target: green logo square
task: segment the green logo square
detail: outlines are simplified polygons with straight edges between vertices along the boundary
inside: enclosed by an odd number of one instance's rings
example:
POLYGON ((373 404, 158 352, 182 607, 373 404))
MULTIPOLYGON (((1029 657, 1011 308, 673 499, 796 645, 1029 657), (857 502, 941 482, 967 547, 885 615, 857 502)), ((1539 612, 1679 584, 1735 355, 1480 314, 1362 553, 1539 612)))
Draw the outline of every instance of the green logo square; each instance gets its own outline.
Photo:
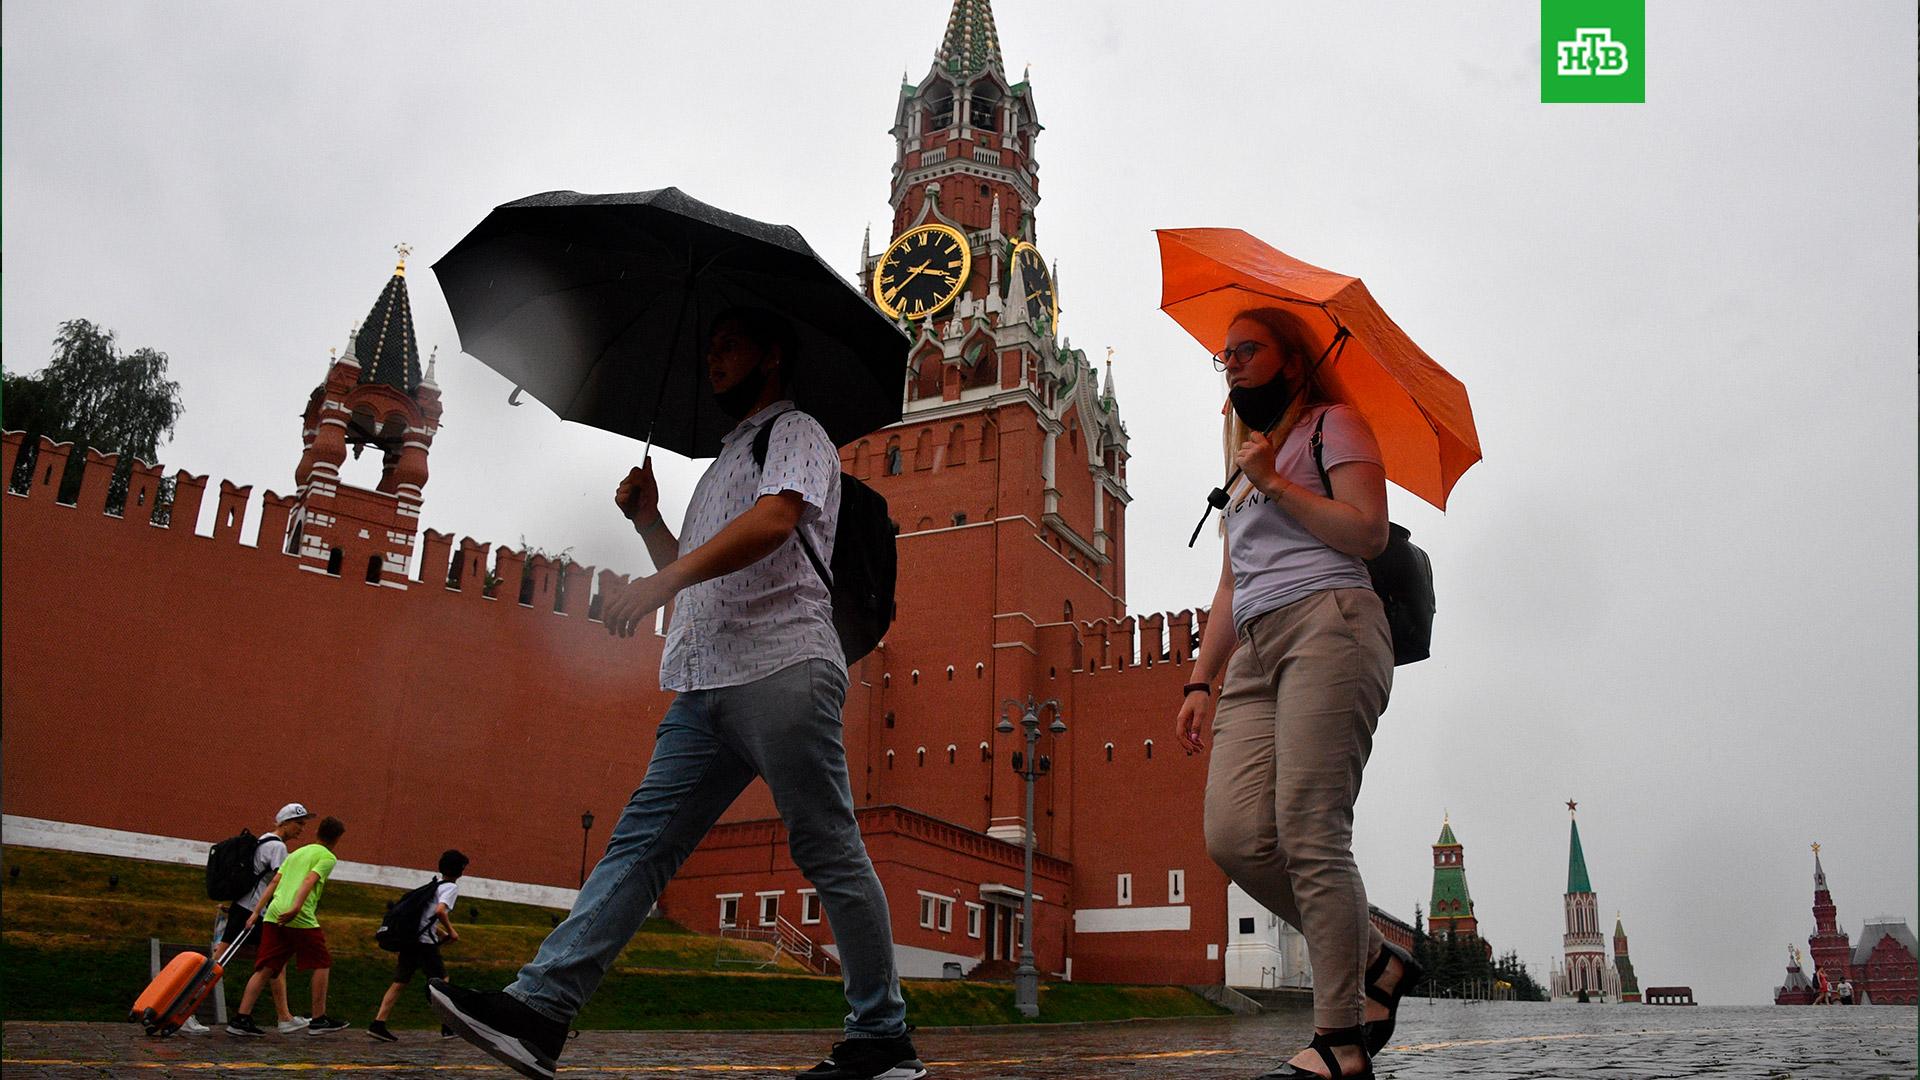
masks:
POLYGON ((1541 0, 1541 99, 1543 103, 1576 102, 1645 103, 1645 0, 1541 0))

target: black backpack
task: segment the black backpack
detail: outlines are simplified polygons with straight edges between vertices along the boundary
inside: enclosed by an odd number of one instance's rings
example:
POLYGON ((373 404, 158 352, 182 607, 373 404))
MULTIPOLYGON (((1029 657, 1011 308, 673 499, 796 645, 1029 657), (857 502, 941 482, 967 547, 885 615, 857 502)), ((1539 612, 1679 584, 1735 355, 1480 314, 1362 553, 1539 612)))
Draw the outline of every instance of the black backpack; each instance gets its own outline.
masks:
POLYGON ((382 922, 375 932, 376 942, 384 951, 395 952, 418 942, 426 924, 441 879, 436 876, 433 880, 410 891, 389 905, 382 922))
MULTIPOLYGON (((830 592, 835 629, 849 666, 872 651, 879 643, 894 620, 897 559, 895 540, 898 528, 890 518, 886 499, 860 480, 843 472, 831 570, 824 565, 803 531, 796 529, 796 538, 830 592)), ((762 427, 752 445, 753 460, 763 471, 771 436, 777 416, 762 427)))
MULTIPOLYGON (((1395 667, 1429 658, 1433 620, 1436 608, 1431 562, 1424 550, 1410 543, 1410 530, 1390 521, 1388 545, 1381 555, 1366 561, 1375 593, 1381 598, 1390 628, 1395 667)), ((1315 464, 1328 499, 1334 495, 1323 460, 1323 432, 1325 413, 1323 409, 1311 440, 1315 464)))
POLYGON ((206 875, 207 895, 212 901, 233 902, 246 896, 270 871, 256 874, 252 865, 255 853, 262 841, 244 828, 241 833, 213 845, 208 856, 206 875))

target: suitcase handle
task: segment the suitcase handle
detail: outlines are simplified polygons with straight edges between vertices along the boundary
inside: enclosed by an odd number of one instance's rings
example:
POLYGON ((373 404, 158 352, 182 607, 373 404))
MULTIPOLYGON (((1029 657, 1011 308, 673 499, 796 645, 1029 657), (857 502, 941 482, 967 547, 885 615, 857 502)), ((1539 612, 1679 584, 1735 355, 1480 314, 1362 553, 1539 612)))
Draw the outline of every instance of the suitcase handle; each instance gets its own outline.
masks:
POLYGON ((233 956, 242 946, 258 924, 243 929, 242 933, 237 937, 219 957, 218 964, 224 970, 233 956))

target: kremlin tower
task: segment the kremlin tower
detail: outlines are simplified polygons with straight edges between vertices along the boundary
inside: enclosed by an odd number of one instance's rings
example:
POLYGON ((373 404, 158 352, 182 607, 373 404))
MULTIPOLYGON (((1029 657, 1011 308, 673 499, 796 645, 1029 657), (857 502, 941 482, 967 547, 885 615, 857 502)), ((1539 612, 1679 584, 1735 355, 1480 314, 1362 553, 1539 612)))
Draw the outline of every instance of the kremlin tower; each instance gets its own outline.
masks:
POLYGON ((423 374, 404 275, 408 245, 401 244, 396 268, 368 315, 350 337, 346 354, 331 360, 326 378, 312 393, 302 420, 304 452, 295 472, 296 487, 285 551, 299 557, 301 569, 336 576, 364 573, 366 583, 406 590, 427 474, 427 458, 443 410, 431 363, 423 374), (356 459, 369 447, 381 453, 383 475, 374 491, 342 485, 339 470, 350 447, 356 459))
MULTIPOLYGON (((1614 964, 1609 961, 1597 914, 1597 897, 1590 883, 1577 825, 1576 819, 1571 824, 1568 879, 1564 902, 1566 929, 1564 940, 1565 962, 1553 972, 1552 999, 1610 1002, 1620 1001, 1620 978, 1614 964)), ((1577 803, 1569 799, 1567 804, 1571 817, 1577 809, 1577 803)))
POLYGON ((1464 871, 1462 846, 1455 837, 1450 825, 1450 818, 1443 817, 1443 828, 1433 847, 1433 884, 1428 917, 1428 934, 1436 938, 1455 936, 1469 938, 1478 937, 1478 926, 1464 871))
POLYGON ((1617 912, 1613 941, 1615 969, 1618 979, 1621 1003, 1637 1003, 1641 1001, 1640 989, 1629 954, 1627 936, 1617 912))

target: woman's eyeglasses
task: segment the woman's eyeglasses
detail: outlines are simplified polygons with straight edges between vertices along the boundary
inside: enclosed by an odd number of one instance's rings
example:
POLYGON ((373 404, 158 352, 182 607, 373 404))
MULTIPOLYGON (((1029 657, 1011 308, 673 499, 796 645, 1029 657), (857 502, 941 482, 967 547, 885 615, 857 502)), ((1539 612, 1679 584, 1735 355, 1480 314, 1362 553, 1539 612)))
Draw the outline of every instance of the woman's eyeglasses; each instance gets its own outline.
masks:
POLYGON ((1235 361, 1245 362, 1251 359, 1261 348, 1265 347, 1264 343, 1256 341, 1246 341, 1234 346, 1224 348, 1212 355, 1213 365, 1216 371, 1225 371, 1228 365, 1235 361))

